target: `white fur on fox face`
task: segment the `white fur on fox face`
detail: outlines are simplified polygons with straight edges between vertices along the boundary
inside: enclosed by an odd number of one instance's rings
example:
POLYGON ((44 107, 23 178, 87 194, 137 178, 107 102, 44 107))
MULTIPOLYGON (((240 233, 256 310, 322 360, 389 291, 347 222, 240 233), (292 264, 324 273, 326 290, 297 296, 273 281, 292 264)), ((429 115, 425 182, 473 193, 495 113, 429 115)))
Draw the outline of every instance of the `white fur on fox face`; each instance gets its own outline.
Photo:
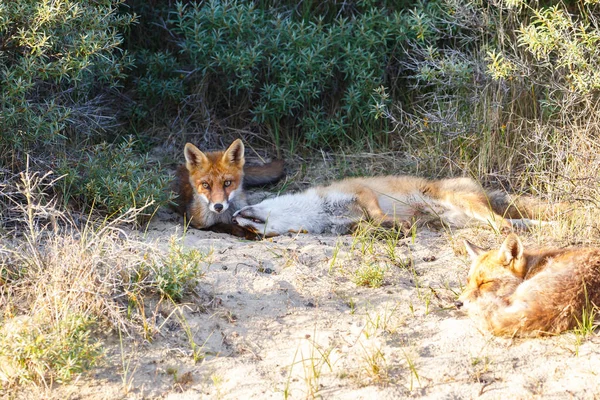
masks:
POLYGON ((458 301, 462 303, 462 304, 460 307, 463 311, 466 310, 470 302, 467 297, 467 292, 464 292, 458 297, 458 301))
POLYGON ((205 195, 201 193, 197 193, 200 199, 204 201, 207 205, 208 204, 210 203, 208 197, 205 195))
POLYGON ((229 208, 229 203, 228 201, 224 201, 220 203, 223 207, 222 210, 218 211, 214 208, 215 203, 209 203, 209 210, 216 213, 221 213, 225 211, 229 208))
POLYGON ((237 196, 241 189, 242 188, 238 188, 230 192, 229 197, 228 195, 228 200, 231 201, 237 196))

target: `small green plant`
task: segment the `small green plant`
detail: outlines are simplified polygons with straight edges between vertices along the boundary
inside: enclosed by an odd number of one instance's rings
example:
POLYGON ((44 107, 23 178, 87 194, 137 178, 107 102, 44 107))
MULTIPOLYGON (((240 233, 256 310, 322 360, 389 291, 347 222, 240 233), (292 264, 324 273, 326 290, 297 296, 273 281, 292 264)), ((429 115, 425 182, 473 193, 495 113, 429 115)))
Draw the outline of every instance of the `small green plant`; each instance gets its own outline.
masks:
POLYGON ((179 372, 177 368, 173 366, 168 366, 165 370, 166 374, 167 374, 173 377, 173 381, 175 381, 176 382, 178 378, 178 372, 179 372))
POLYGON ((575 349, 576 355, 578 355, 579 347, 585 338, 594 334, 600 325, 597 321, 598 311, 598 307, 594 304, 590 302, 588 296, 587 287, 584 283, 585 304, 582 310, 580 319, 576 317, 577 325, 573 330, 575 337, 575 349))
POLYGON ((156 287, 161 294, 174 301, 179 301, 188 291, 193 289, 197 284, 199 279, 204 275, 203 266, 205 266, 207 254, 203 253, 196 249, 186 250, 172 238, 167 254, 159 259, 153 266, 156 287))
POLYGON ((339 241, 337 241, 335 246, 333 250, 332 256, 329 265, 329 271, 328 271, 330 275, 335 271, 339 253, 342 243, 339 241))
POLYGON ((412 316, 415 317, 415 312, 414 303, 413 305, 412 300, 410 300, 409 303, 409 310, 412 316))
POLYGON ((370 348, 365 347, 361 342, 360 344, 363 351, 363 355, 362 359, 364 363, 363 370, 370 381, 378 383, 385 383, 389 381, 389 365, 388 365, 383 351, 377 346, 370 348))
POLYGON ((191 350, 191 356, 194 362, 197 363, 205 358, 205 344, 209 339, 212 334, 208 336, 203 344, 199 345, 194 339, 194 335, 188 322, 181 308, 174 304, 177 307, 175 315, 176 315, 179 322, 185 333, 189 343, 191 350))
POLYGON ((210 376, 210 377, 213 384, 216 390, 216 399, 222 399, 223 397, 223 392, 222 394, 223 389, 224 379, 221 375, 215 373, 210 376))
POLYGON ((392 263, 397 263, 402 264, 405 262, 399 258, 397 254, 397 250, 400 240, 404 238, 404 233, 400 230, 393 229, 389 230, 385 230, 382 234, 382 239, 384 243, 384 247, 386 255, 392 263))
POLYGON ((471 362, 471 366, 472 368, 470 374, 471 379, 476 382, 482 382, 483 376, 489 372, 491 368, 490 368, 492 364, 492 360, 487 356, 479 356, 475 357, 472 357, 471 362))
POLYGON ((368 255, 372 256, 375 255, 380 236, 381 228, 367 221, 360 221, 360 222, 355 229, 352 236, 351 250, 357 252, 364 257, 368 255))
MULTIPOLYGON (((322 388, 321 382, 323 369, 326 365, 328 367, 330 372, 334 370, 329 356, 334 349, 334 347, 324 348, 317 343, 316 343, 314 339, 308 339, 308 343, 310 350, 308 357, 305 357, 301 349, 300 351, 302 367, 303 365, 305 383, 308 389, 308 396, 312 398, 316 397, 322 388)), ((313 338, 316 334, 316 327, 313 336, 313 338)))
POLYGON ((346 303, 350 309, 350 314, 353 315, 355 314, 357 307, 356 301, 351 297, 349 299, 348 297, 347 303, 346 303))
POLYGON ((3 361, 0 367, 0 385, 9 387, 13 385, 19 385, 31 382, 48 386, 55 382, 66 382, 72 379, 74 375, 78 374, 97 364, 102 354, 100 344, 90 337, 90 330, 95 322, 90 317, 74 314, 68 314, 59 321, 50 321, 41 314, 34 317, 23 316, 5 320, 0 330, 0 357, 3 361))
POLYGON ((294 367, 296 364, 296 359, 300 350, 300 345, 302 344, 299 344, 295 351, 293 359, 288 372, 285 386, 283 390, 283 395, 285 400, 289 399, 291 396, 291 390, 290 388, 292 380, 292 375, 294 367))
POLYGON ((414 379, 416 379, 420 386, 420 380, 418 372, 414 360, 407 352, 403 350, 403 354, 410 372, 410 383, 409 390, 413 391, 414 379))
POLYGON ((364 286, 372 288, 377 288, 382 286, 384 281, 385 268, 375 263, 361 264, 356 271, 354 271, 352 279, 355 284, 359 286, 364 286))
POLYGON ((317 333, 316 326, 312 338, 308 336, 305 341, 300 341, 296 350, 291 365, 290 365, 286 382, 283 392, 284 399, 291 398, 291 382, 296 380, 291 378, 296 365, 301 364, 303 369, 303 376, 307 389, 307 397, 314 398, 318 397, 319 392, 322 388, 321 381, 324 367, 327 366, 331 373, 333 370, 333 364, 331 360, 331 354, 335 347, 324 347, 318 344, 315 339, 317 333), (304 357, 304 352, 302 347, 308 345, 308 355, 304 357), (301 359, 297 360, 299 355, 301 359))
POLYGON ((432 295, 432 292, 428 292, 424 297, 425 309, 425 315, 428 315, 430 311, 430 307, 432 295))
POLYGON ((119 346, 121 358, 121 370, 122 388, 125 394, 129 393, 133 385, 133 380, 137 365, 132 368, 132 364, 134 356, 133 348, 131 354, 126 355, 126 351, 123 340, 123 335, 121 329, 118 329, 119 337, 119 346))
POLYGON ((396 314, 399 306, 395 304, 391 307, 386 303, 382 313, 377 310, 367 311, 365 317, 366 317, 366 321, 363 332, 366 338, 368 339, 381 331, 392 334, 396 332, 398 325, 396 314))
POLYGON ((599 325, 597 321, 598 309, 595 305, 590 305, 582 310, 581 319, 577 318, 577 327, 573 330, 578 336, 586 337, 594 334, 599 325))

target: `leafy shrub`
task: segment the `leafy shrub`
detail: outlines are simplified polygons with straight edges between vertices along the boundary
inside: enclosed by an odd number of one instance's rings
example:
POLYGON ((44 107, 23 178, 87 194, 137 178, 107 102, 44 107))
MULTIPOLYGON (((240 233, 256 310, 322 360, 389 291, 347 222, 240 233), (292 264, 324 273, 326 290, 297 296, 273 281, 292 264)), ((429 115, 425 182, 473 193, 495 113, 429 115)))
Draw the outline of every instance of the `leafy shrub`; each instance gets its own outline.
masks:
POLYGON ((0 358, 2 362, 0 369, 0 387, 31 382, 49 384, 53 382, 65 382, 71 380, 74 374, 78 374, 95 365, 99 360, 101 353, 100 344, 89 337, 93 321, 88 316, 69 314, 57 323, 48 323, 47 319, 38 320, 34 317, 21 317, 5 320, 0 330, 0 358))
POLYGON ((135 148, 136 141, 128 140, 118 145, 103 143, 92 147, 83 160, 74 165, 64 165, 59 172, 65 175, 62 191, 65 197, 76 199, 83 205, 92 206, 97 210, 116 216, 123 214, 132 208, 138 208, 150 205, 143 213, 138 215, 138 220, 150 216, 159 206, 164 205, 170 200, 170 195, 167 189, 169 177, 164 170, 156 162, 152 162, 148 155, 138 154, 135 148))
POLYGON ((122 40, 118 30, 127 26, 133 18, 126 13, 117 14, 117 7, 125 0, 85 0, 81 1, 65 0, 46 1, 28 0, 13 0, 0 3, 0 116, 0 130, 2 134, 0 141, 0 163, 9 160, 14 152, 28 152, 37 149, 49 151, 45 146, 61 143, 69 132, 90 133, 115 123, 114 118, 108 111, 102 93, 106 88, 118 87, 131 61, 127 54, 119 50, 122 40))
POLYGON ((264 9, 251 2, 213 0, 199 3, 177 3, 177 10, 171 14, 170 22, 173 33, 180 37, 179 46, 200 81, 208 83, 210 94, 215 106, 227 109, 229 113, 247 114, 278 143, 281 137, 303 141, 315 145, 333 145, 340 142, 360 141, 366 137, 383 141, 379 136, 387 130, 387 119, 380 117, 400 88, 396 84, 399 61, 403 53, 401 43, 407 39, 424 40, 435 35, 431 25, 423 23, 426 13, 422 6, 413 12, 406 13, 359 2, 353 15, 339 15, 328 20, 322 15, 303 19, 293 18, 293 12, 278 13, 282 8, 264 9), (392 87, 392 93, 387 92, 386 87, 392 87))
MULTIPOLYGON (((491 58, 489 68, 496 77, 507 79, 516 76, 524 77, 538 85, 545 86, 549 83, 556 85, 560 95, 565 92, 574 91, 584 95, 600 88, 600 27, 597 23, 596 1, 584 1, 577 14, 571 14, 564 5, 557 4, 553 6, 536 8, 527 5, 522 1, 504 1, 504 6, 510 9, 525 7, 530 21, 516 30, 516 43, 519 47, 513 47, 516 52, 508 53, 504 63, 491 58), (502 73, 502 68, 505 63, 511 66, 506 72, 502 73)), ((517 11, 507 11, 513 16, 517 11)), ((554 91, 550 96, 558 94, 554 91)))
POLYGON ((154 264, 152 268, 155 276, 156 286, 161 294, 175 301, 181 300, 183 296, 191 290, 198 284, 198 281, 204 274, 202 267, 208 257, 197 249, 187 250, 173 240, 170 244, 168 253, 154 264))
POLYGON ((497 13, 502 16, 505 26, 503 33, 491 47, 486 60, 488 73, 494 77, 496 87, 503 93, 502 108, 498 120, 509 136, 517 137, 522 143, 517 142, 519 157, 515 157, 524 167, 527 184, 555 193, 567 193, 574 198, 597 199, 597 179, 595 165, 599 164, 597 139, 600 125, 597 97, 600 87, 600 33, 598 1, 593 0, 580 1, 576 5, 572 2, 530 3, 519 0, 505 0, 498 3, 497 13))
MULTIPOLYGON (((185 95, 184 75, 178 72, 179 67, 177 58, 168 51, 152 51, 144 49, 136 53, 136 63, 137 69, 135 79, 136 101, 131 114, 134 119, 132 122, 136 126, 143 126, 148 124, 144 122, 149 116, 153 116, 157 111, 159 117, 163 117, 168 114, 169 108, 167 105, 177 104, 183 100, 185 95)), ((154 117, 149 120, 154 123, 154 117)))
POLYGON ((393 122, 395 138, 399 138, 410 160, 418 160, 413 169, 443 175, 457 175, 465 172, 515 191, 524 191, 553 198, 598 199, 598 178, 594 172, 599 161, 597 137, 600 124, 597 99, 598 91, 598 41, 600 34, 598 23, 599 10, 596 1, 571 2, 531 3, 518 0, 508 0, 486 3, 444 0, 438 3, 437 11, 428 13, 424 22, 438 33, 435 42, 408 40, 405 45, 407 56, 403 62, 408 89, 406 94, 411 101, 391 108, 388 116, 393 122))

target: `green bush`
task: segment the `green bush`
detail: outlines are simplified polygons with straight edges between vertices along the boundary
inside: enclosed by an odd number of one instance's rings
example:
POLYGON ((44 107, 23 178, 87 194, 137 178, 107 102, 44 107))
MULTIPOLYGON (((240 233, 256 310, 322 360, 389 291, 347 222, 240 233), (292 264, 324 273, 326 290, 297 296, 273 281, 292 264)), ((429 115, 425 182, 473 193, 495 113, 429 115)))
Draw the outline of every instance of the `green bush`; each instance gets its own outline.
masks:
POLYGON ((36 318, 23 316, 10 319, 5 319, 0 327, 0 359, 3 363, 0 367, 0 388, 6 388, 15 385, 21 385, 29 382, 44 383, 47 387, 54 382, 65 382, 71 380, 73 376, 96 365, 100 359, 101 353, 100 343, 91 338, 91 331, 94 322, 89 316, 66 314, 60 322, 49 321, 43 317, 36 318))
MULTIPOLYGON (((506 57, 499 60, 496 51, 490 54, 489 71, 497 78, 509 79, 516 76, 527 79, 531 83, 544 87, 553 84, 561 96, 566 92, 574 92, 584 95, 600 89, 600 26, 596 23, 600 13, 597 9, 597 1, 587 0, 583 2, 577 13, 573 14, 565 5, 535 8, 520 0, 506 0, 502 4, 509 9, 505 12, 514 18, 525 9, 528 20, 517 29, 512 48, 512 52, 504 51, 506 57)), ((548 96, 558 95, 554 90, 548 96)), ((522 22, 525 18, 518 17, 522 22)))
POLYGON ((206 83, 212 107, 222 109, 224 114, 244 114, 279 143, 280 139, 301 140, 312 145, 332 145, 357 141, 367 138, 383 143, 388 127, 386 118, 381 118, 393 98, 397 98, 402 89, 396 80, 400 66, 399 60, 403 55, 402 43, 409 39, 424 41, 434 36, 435 31, 430 24, 424 23, 428 16, 422 5, 410 12, 397 11, 358 1, 354 15, 341 15, 330 18, 320 15, 295 19, 292 10, 281 12, 283 8, 260 8, 255 3, 232 0, 212 1, 198 3, 178 3, 169 21, 173 33, 178 36, 181 53, 195 74, 195 80, 206 83))
POLYGON ((169 177, 165 170, 156 162, 152 162, 147 154, 139 154, 135 148, 136 141, 128 140, 118 145, 103 143, 93 146, 79 162, 67 164, 60 168, 59 172, 65 175, 61 190, 66 199, 76 199, 80 205, 90 207, 113 216, 121 215, 131 208, 137 208, 152 204, 139 216, 144 219, 152 215, 158 207, 166 204, 170 199, 168 188, 169 177))
POLYGON ((170 244, 168 253, 152 266, 157 289, 161 294, 175 301, 181 300, 183 296, 192 290, 198 284, 198 280, 204 275, 203 265, 206 261, 207 255, 196 249, 186 250, 183 247, 172 240, 170 244))
POLYGON ((88 134, 114 124, 115 119, 112 112, 108 110, 103 94, 108 89, 118 87, 132 61, 128 55, 118 49, 123 40, 118 30, 128 26, 132 19, 130 14, 116 12, 124 0, 61 0, 49 1, 27 0, 0 1, 0 128, 0 162, 7 162, 15 154, 37 150, 52 152, 48 146, 63 142, 66 136, 71 132, 88 134))
POLYGON ((136 109, 137 113, 131 114, 139 120, 133 122, 138 124, 158 110, 160 115, 165 116, 165 105, 177 103, 184 99, 185 91, 183 74, 177 72, 179 67, 177 58, 167 51, 157 51, 153 52, 145 49, 136 53, 136 64, 137 68, 135 80, 136 99, 137 98, 136 109))

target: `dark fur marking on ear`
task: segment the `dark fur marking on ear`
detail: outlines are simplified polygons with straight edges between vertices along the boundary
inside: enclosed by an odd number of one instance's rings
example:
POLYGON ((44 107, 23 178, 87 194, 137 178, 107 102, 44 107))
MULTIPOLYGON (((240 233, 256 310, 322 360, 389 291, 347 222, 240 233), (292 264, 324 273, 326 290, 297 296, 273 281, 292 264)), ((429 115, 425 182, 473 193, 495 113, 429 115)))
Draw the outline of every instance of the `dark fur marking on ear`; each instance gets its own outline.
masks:
POLYGON ((243 165, 245 160, 244 157, 244 144, 240 139, 236 139, 229 147, 225 152, 223 156, 230 164, 239 164, 243 165))

